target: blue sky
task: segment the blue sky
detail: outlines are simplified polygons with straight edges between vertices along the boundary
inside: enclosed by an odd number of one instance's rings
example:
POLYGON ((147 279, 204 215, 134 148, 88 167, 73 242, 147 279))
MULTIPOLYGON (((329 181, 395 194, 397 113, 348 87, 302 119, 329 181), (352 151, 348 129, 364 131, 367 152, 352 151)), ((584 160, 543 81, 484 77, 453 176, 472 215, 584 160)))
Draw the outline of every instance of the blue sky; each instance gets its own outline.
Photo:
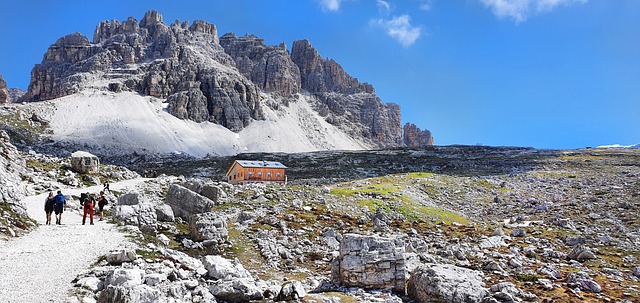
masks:
POLYGON ((30 1, 2 1, 4 15, 0 20, 0 71, 10 87, 27 88, 32 66, 41 61, 49 45, 66 34, 79 32, 91 38, 96 25, 103 20, 123 20, 130 16, 140 20, 148 10, 155 9, 163 15, 165 23, 201 19, 217 25, 218 33, 255 34, 271 45, 286 42, 289 48, 294 40, 308 39, 323 57, 335 59, 349 73, 363 82, 372 83, 383 101, 400 104, 404 121, 432 131, 437 145, 464 144, 480 144, 500 146, 530 146, 540 148, 579 148, 617 143, 626 145, 640 142, 640 0, 310 0, 223 0, 189 1, 149 0, 75 1, 34 0, 30 1))

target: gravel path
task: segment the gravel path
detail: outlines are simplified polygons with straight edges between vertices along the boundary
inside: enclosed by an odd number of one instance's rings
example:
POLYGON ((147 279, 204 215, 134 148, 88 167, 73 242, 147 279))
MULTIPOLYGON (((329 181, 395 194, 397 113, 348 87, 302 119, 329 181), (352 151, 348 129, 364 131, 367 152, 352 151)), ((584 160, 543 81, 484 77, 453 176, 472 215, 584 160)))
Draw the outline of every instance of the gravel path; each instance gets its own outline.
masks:
MULTIPOLYGON (((44 201, 46 194, 27 197, 23 200, 27 208, 28 214, 41 225, 28 235, 5 242, 0 241, 0 302, 64 302, 68 296, 74 278, 92 265, 98 257, 114 249, 126 246, 128 242, 124 234, 118 231, 114 225, 101 221, 94 217, 95 225, 81 225, 82 217, 79 211, 67 209, 62 216, 62 225, 55 225, 55 218, 52 217, 52 225, 45 225, 44 201)), ((109 188, 123 191, 145 179, 136 179, 111 184, 109 188)), ((87 192, 98 193, 102 188, 98 186, 87 188, 62 190, 63 194, 79 196, 80 192, 87 192)))

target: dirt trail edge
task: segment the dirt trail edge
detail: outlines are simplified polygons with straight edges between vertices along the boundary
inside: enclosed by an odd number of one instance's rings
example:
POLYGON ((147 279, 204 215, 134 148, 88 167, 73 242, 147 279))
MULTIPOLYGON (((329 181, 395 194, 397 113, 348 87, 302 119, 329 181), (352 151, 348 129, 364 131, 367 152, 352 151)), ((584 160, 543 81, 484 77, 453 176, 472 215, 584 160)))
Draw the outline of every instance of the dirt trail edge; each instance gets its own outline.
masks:
MULTIPOLYGON (((0 241, 0 302, 64 302, 67 298, 72 285, 71 281, 79 274, 90 267, 98 258, 111 250, 131 245, 123 233, 119 232, 115 225, 109 224, 94 216, 95 225, 82 225, 82 215, 76 210, 67 209, 62 215, 62 225, 55 225, 55 218, 50 226, 45 224, 44 202, 47 193, 26 197, 23 201, 26 205, 28 214, 41 225, 25 236, 6 241, 0 241)), ((111 189, 125 192, 145 179, 135 179, 116 183, 110 184, 111 189)), ((62 193, 68 196, 73 195, 79 196, 81 192, 97 193, 102 189, 101 185, 87 188, 75 189, 63 189, 62 193)))

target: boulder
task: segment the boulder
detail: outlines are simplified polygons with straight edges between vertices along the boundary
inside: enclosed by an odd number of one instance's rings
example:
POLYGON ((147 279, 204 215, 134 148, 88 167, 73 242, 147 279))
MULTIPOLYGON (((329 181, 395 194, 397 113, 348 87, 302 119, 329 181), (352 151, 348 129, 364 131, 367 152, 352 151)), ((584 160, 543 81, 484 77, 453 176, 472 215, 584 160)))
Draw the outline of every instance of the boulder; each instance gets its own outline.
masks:
POLYGON ((143 196, 137 192, 130 192, 119 196, 117 200, 117 204, 120 205, 136 205, 140 204, 143 199, 143 196))
POLYGON ((544 264, 544 265, 539 268, 538 268, 537 272, 546 276, 550 279, 555 280, 559 280, 563 277, 562 276, 561 272, 554 266, 550 264, 544 264))
POLYGON ((191 239, 195 241, 206 241, 211 240, 219 245, 228 241, 228 234, 226 218, 214 212, 209 212, 205 213, 192 215, 189 221, 191 226, 189 226, 191 239))
POLYGON ((119 265, 126 262, 132 262, 137 259, 137 255, 135 251, 131 249, 120 249, 120 250, 109 252, 106 256, 106 260, 109 264, 114 265, 119 265))
POLYGON ((478 271, 452 265, 434 264, 424 264, 416 269, 411 275, 407 285, 409 296, 418 303, 437 302, 465 303, 480 302, 490 294, 486 288, 482 280, 483 274, 478 271))
POLYGON ((202 262, 208 273, 209 277, 217 280, 224 279, 247 278, 251 278, 251 274, 240 264, 238 260, 232 260, 226 259, 220 256, 214 255, 209 255, 204 257, 202 262))
POLYGON ((126 225, 133 225, 138 226, 137 213, 137 207, 130 205, 116 205, 112 210, 112 217, 115 222, 126 225))
POLYGON ((156 214, 158 221, 163 222, 173 222, 175 219, 172 207, 166 204, 158 204, 160 205, 156 205, 156 214))
POLYGON ((581 290, 593 292, 598 293, 602 292, 602 289, 600 285, 592 279, 588 273, 581 271, 582 272, 569 273, 567 276, 566 281, 571 288, 578 288, 581 290))
POLYGON ((140 269, 130 269, 118 268, 110 271, 107 275, 104 281, 105 285, 132 287, 130 286, 140 285, 143 283, 144 271, 140 269))
POLYGON ((203 264, 203 262, 198 259, 192 257, 182 252, 169 249, 164 249, 163 251, 166 258, 174 261, 175 262, 180 264, 180 266, 194 272, 198 275, 204 276, 203 275, 207 274, 207 270, 203 264))
POLYGON ((510 282, 501 282, 490 287, 490 290, 493 294, 493 298, 497 299, 501 302, 517 302, 522 301, 518 298, 524 298, 528 301, 534 301, 537 297, 533 294, 524 292, 520 289, 514 284, 510 282))
POLYGON ((216 203, 220 203, 219 202, 220 199, 225 197, 225 193, 224 192, 220 187, 211 185, 204 185, 201 192, 202 195, 210 199, 216 203))
POLYGON ((155 286, 167 280, 167 275, 163 273, 155 273, 147 275, 146 274, 145 280, 145 284, 149 285, 150 286, 155 286))
POLYGON ((166 198, 166 202, 172 209, 175 215, 186 221, 190 220, 192 215, 211 211, 212 207, 215 206, 215 202, 210 199, 179 185, 173 184, 169 188, 166 198))
POLYGON ((566 258, 570 260, 575 260, 581 262, 597 258, 594 253, 591 249, 582 245, 577 245, 567 254, 566 258))
POLYGON ((75 285, 83 288, 88 289, 95 293, 96 292, 102 288, 103 288, 103 282, 99 279, 96 277, 84 277, 78 280, 77 284, 75 285))
POLYGON ((276 295, 275 301, 296 301, 301 299, 306 296, 306 291, 303 286, 301 282, 297 281, 291 281, 283 284, 281 289, 277 296, 276 295))
POLYGON ((354 286, 369 289, 387 289, 399 292, 404 293, 406 277, 407 273, 405 268, 404 249, 404 244, 397 244, 393 239, 374 236, 364 236, 353 234, 345 234, 340 243, 339 255, 333 264, 332 275, 333 273, 333 280, 348 287, 354 286))
POLYGON ((100 162, 98 157, 90 153, 83 151, 78 151, 71 154, 71 166, 74 171, 81 174, 94 174, 99 173, 100 166, 100 162))
POLYGON ((131 287, 109 285, 102 291, 101 291, 97 301, 99 303, 151 303, 162 302, 163 294, 157 289, 155 289, 147 285, 138 285, 131 287))
POLYGON ((263 282, 254 280, 253 278, 234 278, 236 279, 220 280, 209 287, 209 290, 218 300, 233 303, 247 302, 255 300, 261 300, 265 298, 264 293, 270 288, 263 282))
POLYGON ((157 228, 157 224, 156 205, 150 202, 145 202, 140 204, 130 205, 116 205, 112 210, 113 213, 112 218, 117 222, 121 224, 137 226, 144 233, 155 235, 157 228))

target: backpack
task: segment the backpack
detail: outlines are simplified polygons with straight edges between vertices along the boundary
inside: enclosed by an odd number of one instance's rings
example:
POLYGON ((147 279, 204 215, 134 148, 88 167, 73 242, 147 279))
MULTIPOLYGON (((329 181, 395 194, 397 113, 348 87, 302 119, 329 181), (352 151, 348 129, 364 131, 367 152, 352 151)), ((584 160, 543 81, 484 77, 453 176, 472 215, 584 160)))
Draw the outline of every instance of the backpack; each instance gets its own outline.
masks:
POLYGON ((66 199, 64 195, 60 194, 59 194, 55 196, 54 199, 56 203, 56 204, 63 205, 66 201, 66 199))
POLYGON ((79 200, 80 200, 80 204, 81 206, 84 205, 85 201, 87 200, 88 196, 86 193, 81 193, 79 200))
POLYGON ((107 201, 106 197, 99 197, 97 200, 99 206, 102 207, 103 207, 108 204, 108 199, 107 201))
POLYGON ((54 205, 56 201, 55 198, 50 198, 49 200, 48 198, 45 204, 45 207, 49 208, 53 208, 54 205))

